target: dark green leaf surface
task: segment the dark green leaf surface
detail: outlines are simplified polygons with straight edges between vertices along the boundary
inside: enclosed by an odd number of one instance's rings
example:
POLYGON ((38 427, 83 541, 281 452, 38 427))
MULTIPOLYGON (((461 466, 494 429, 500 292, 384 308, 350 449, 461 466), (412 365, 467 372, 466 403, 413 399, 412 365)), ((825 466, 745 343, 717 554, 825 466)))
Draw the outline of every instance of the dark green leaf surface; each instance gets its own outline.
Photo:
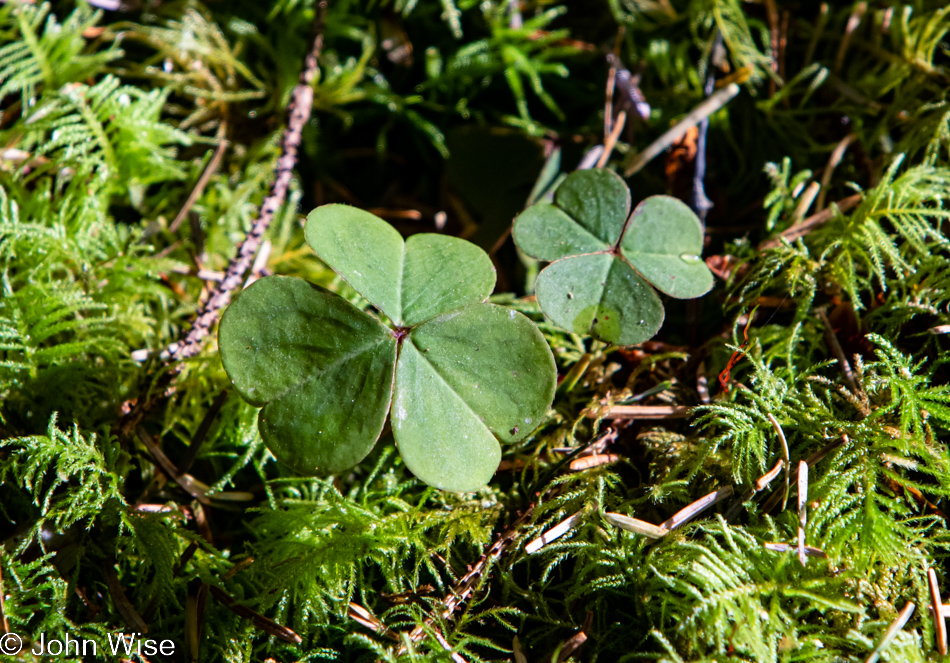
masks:
POLYGON ((555 193, 555 204, 581 226, 608 246, 614 246, 619 239, 625 223, 630 213, 631 205, 630 192, 622 178, 611 171, 602 169, 581 170, 572 174, 560 185, 555 193))
POLYGON ((669 196, 652 196, 639 204, 632 215, 621 242, 621 250, 637 270, 656 287, 669 296, 685 299, 698 297, 709 291, 713 284, 712 274, 700 257, 703 246, 703 230, 696 216, 685 203, 669 196))
POLYGON ((483 301, 491 294, 495 283, 495 270, 487 254, 475 245, 457 238, 435 234, 418 234, 405 241, 388 223, 369 213, 347 205, 325 205, 310 213, 306 227, 307 240, 318 256, 339 274, 355 289, 399 326, 414 326, 438 314, 483 301))
POLYGON ((579 224, 566 213, 554 205, 546 203, 540 203, 529 208, 518 216, 513 228, 513 237, 515 242, 522 251, 539 260, 552 261, 572 255, 586 254, 609 249, 609 245, 579 224))
POLYGON ((242 292, 225 312, 219 334, 222 361, 238 392, 253 404, 267 403, 260 415, 260 431, 265 442, 278 459, 302 473, 330 473, 353 466, 369 452, 381 432, 391 398, 396 342, 389 330, 336 295, 319 290, 301 279, 275 276, 261 279, 242 292))
POLYGON ((404 240, 392 226, 370 213, 348 205, 331 204, 319 207, 309 214, 305 229, 306 239, 318 256, 358 292, 397 324, 402 324, 401 288, 404 252, 404 240))
POLYGON ((568 257, 553 263, 541 272, 536 283, 537 298, 542 310, 557 325, 580 334, 587 334, 604 341, 620 345, 630 345, 650 339, 662 326, 664 311, 658 296, 648 283, 621 258, 608 253, 568 257))
POLYGON ((428 233, 414 235, 405 242, 405 257, 402 281, 402 303, 403 325, 415 326, 439 314, 484 301, 491 293, 494 288, 496 276, 494 268, 488 255, 474 244, 454 237, 428 233))
POLYGON ((482 487, 496 470, 500 457, 498 439, 509 441, 521 439, 537 427, 553 400, 556 378, 553 355, 536 326, 520 313, 496 305, 480 304, 437 317, 414 330, 403 346, 396 372, 396 386, 392 414, 394 436, 409 469, 426 483, 448 490, 469 491, 482 487))

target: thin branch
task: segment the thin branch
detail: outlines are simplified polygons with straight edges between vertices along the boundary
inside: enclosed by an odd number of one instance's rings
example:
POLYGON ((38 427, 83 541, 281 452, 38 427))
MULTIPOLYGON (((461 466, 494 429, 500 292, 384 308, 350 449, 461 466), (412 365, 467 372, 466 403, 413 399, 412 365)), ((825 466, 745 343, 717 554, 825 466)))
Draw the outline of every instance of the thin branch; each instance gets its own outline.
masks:
POLYGON ((149 628, 126 596, 125 592, 119 581, 114 560, 103 562, 103 569, 108 591, 118 612, 129 627, 139 633, 147 633, 149 628))
POLYGON ((668 406, 628 405, 615 405, 608 410, 605 416, 610 419, 656 420, 684 418, 688 417, 692 410, 691 406, 672 405, 668 406))
POLYGON ((323 48, 327 1, 323 0, 316 7, 314 21, 314 40, 287 109, 287 125, 283 135, 281 153, 275 169, 276 175, 269 194, 262 204, 259 215, 229 264, 225 274, 199 312, 191 327, 182 341, 171 344, 162 354, 172 366, 152 385, 151 394, 143 393, 135 402, 124 405, 126 411, 116 428, 120 436, 127 436, 156 403, 174 391, 171 387, 180 369, 179 361, 196 355, 215 324, 222 310, 229 302, 234 291, 240 287, 256 253, 260 247, 264 234, 278 209, 283 205, 296 163, 303 129, 311 114, 318 61, 323 48))
POLYGON ((604 144, 604 149, 596 164, 595 168, 603 168, 606 164, 619 138, 620 133, 624 127, 627 115, 625 111, 620 111, 617 117, 611 132, 606 136, 604 144))
POLYGON ((828 317, 824 310, 819 310, 818 314, 824 327, 826 340, 831 348, 837 360, 847 382, 853 393, 858 397, 863 390, 860 389, 851 366, 847 359, 843 349, 828 317))
POLYGON ((583 520, 584 515, 584 511, 580 511, 570 516, 559 523, 555 526, 545 531, 538 537, 529 542, 525 547, 525 553, 532 554, 537 552, 550 543, 558 539, 574 528, 577 524, 583 520))
POLYGON ((946 656, 948 652, 948 639, 942 600, 937 579, 936 573, 932 567, 928 569, 928 583, 931 595, 933 616, 938 650, 942 656, 946 656))
POLYGON ((229 595, 217 586, 209 585, 210 594, 223 605, 238 616, 248 620, 255 626, 269 635, 275 636, 289 643, 297 645, 302 643, 300 636, 290 629, 272 620, 237 602, 229 595))
POLYGON ((783 239, 792 241, 805 236, 817 227, 832 219, 840 213, 845 213, 858 205, 862 198, 862 194, 855 194, 839 201, 835 204, 809 217, 802 222, 785 230, 778 236, 760 243, 757 248, 759 252, 780 246, 783 239))
MULTIPOLYGON (((713 204, 706 194, 704 184, 707 162, 706 157, 709 120, 707 116, 699 123, 694 164, 693 187, 693 195, 692 206, 700 220, 701 224, 705 226, 706 217, 713 204)), ((713 94, 715 87, 715 69, 718 52, 722 47, 723 38, 721 32, 717 30, 709 55, 709 62, 704 89, 704 94, 707 99, 713 94)))
POLYGON ((176 232, 192 207, 204 190, 213 175, 219 168, 228 144, 226 139, 227 123, 222 121, 218 130, 218 145, 210 160, 188 198, 169 228, 170 233, 176 232))
MULTIPOLYGON (((529 521, 533 514, 534 506, 531 505, 505 532, 489 549, 470 570, 463 576, 443 599, 442 604, 441 618, 446 620, 451 619, 461 604, 470 598, 480 580, 484 578, 490 564, 500 559, 514 544, 518 539, 522 528, 529 521)), ((422 624, 416 626, 408 635, 409 641, 418 642, 424 638, 426 628, 434 623, 435 619, 431 617, 422 624)), ((404 655, 408 650, 404 643, 397 651, 397 656, 404 655)))
POLYGON ((865 661, 865 663, 876 663, 882 654, 894 639, 898 633, 909 620, 915 609, 915 604, 909 601, 898 616, 888 627, 879 643, 865 661))
POLYGON ((832 175, 835 169, 840 163, 849 145, 858 136, 854 133, 850 133, 838 143, 832 152, 823 172, 821 180, 821 191, 818 197, 817 203, 817 207, 820 211, 824 206, 827 190, 831 180, 832 175))
POLYGON ((166 475, 177 483, 184 491, 203 504, 210 504, 206 493, 207 487, 202 484, 188 474, 180 472, 147 432, 138 427, 137 432, 140 439, 155 459, 157 464, 166 475))
POLYGON ((10 632, 8 619, 5 613, 4 597, 5 593, 3 586, 3 582, 2 565, 0 565, 0 628, 2 628, 2 634, 5 635, 10 632))
MULTIPOLYGON (((817 451, 806 459, 805 461, 809 467, 813 467, 828 455, 850 441, 849 437, 845 433, 841 437, 831 442, 817 451)), ((776 491, 770 495, 768 499, 762 504, 761 513, 769 513, 778 503, 782 499, 783 493, 776 491)), ((797 468, 791 473, 790 480, 797 480, 798 472, 797 468)))
POLYGON ((185 453, 180 460, 178 466, 178 471, 179 475, 188 473, 198 454, 200 448, 216 417, 221 410, 228 399, 229 393, 227 390, 222 390, 217 396, 202 420, 185 453))
POLYGON ((804 461, 799 461, 798 486, 798 510, 799 514, 798 541, 798 553, 800 562, 803 568, 806 564, 805 539, 805 529, 807 522, 807 502, 808 480, 808 464, 804 461))
POLYGON ((644 166, 687 133, 694 126, 720 109, 740 92, 740 87, 734 83, 730 84, 717 91, 691 111, 679 122, 658 138, 643 151, 634 156, 626 168, 624 176, 629 177, 641 170, 644 166))
POLYGON ((767 417, 772 425, 781 443, 784 456, 785 478, 783 504, 783 511, 788 497, 790 482, 790 472, 791 468, 790 453, 785 434, 778 421, 771 413, 767 413, 767 417))

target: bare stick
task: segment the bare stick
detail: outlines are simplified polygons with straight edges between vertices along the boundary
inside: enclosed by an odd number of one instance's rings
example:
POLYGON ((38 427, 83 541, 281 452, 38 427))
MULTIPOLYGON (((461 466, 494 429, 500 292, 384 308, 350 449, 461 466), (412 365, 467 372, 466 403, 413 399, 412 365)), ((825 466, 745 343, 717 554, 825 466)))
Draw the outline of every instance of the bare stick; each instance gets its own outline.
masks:
POLYGON ((804 567, 806 563, 805 542, 805 529, 807 521, 807 507, 808 475, 808 464, 804 461, 799 461, 798 486, 798 508, 799 516, 798 539, 798 548, 799 560, 804 567))
POLYGON ((398 639, 398 636, 387 629, 370 611, 359 604, 350 601, 348 611, 348 616, 355 621, 365 627, 379 634, 398 639))
POLYGON ((2 565, 0 565, 0 626, 4 635, 10 632, 9 625, 4 609, 4 593, 3 584, 2 565))
POLYGON ((679 122, 657 139, 642 152, 636 155, 627 167, 624 173, 624 177, 630 177, 641 169, 654 158, 686 134, 688 130, 717 111, 738 94, 740 88, 736 83, 731 83, 725 87, 717 91, 691 111, 679 122))
POLYGON ((164 452, 158 446, 147 432, 139 428, 137 432, 140 439, 155 459, 157 464, 166 475, 177 483, 182 489, 201 503, 206 505, 211 504, 206 494, 207 486, 199 482, 188 474, 180 473, 164 452))
POLYGON ((213 175, 219 168, 228 144, 226 139, 227 123, 222 121, 218 129, 218 145, 210 160, 185 203, 169 227, 169 232, 175 233, 203 191, 213 175))
POLYGON ((822 185, 813 180, 802 194, 797 205, 792 215, 791 225, 794 226, 799 224, 805 217, 820 190, 822 185))
POLYGON ((140 633, 147 633, 148 629, 147 625, 131 603, 127 597, 121 585, 113 562, 103 562, 104 574, 108 591, 120 615, 129 627, 140 633))
POLYGON ((860 2, 855 5, 854 10, 850 16, 846 26, 844 35, 840 43, 839 49, 836 55, 834 66, 834 72, 839 73, 843 67, 845 54, 850 44, 852 36, 859 26, 864 14, 867 9, 867 2, 860 2))
POLYGON ((617 462, 620 460, 620 456, 616 454, 602 454, 594 453, 594 454, 583 456, 576 458, 569 463, 569 471, 580 471, 606 464, 617 462))
POLYGON ((824 310, 819 310, 818 314, 823 324, 825 331, 825 338, 831 348, 848 383, 850 388, 855 395, 859 395, 860 391, 851 366, 847 359, 831 324, 824 310))
POLYGON ((805 236, 815 228, 834 218, 839 213, 844 213, 855 207, 861 200, 861 194, 854 194, 838 202, 833 206, 820 211, 806 219, 802 222, 785 230, 778 236, 760 243, 757 248, 759 252, 780 246, 783 239, 792 241, 805 236))
POLYGON ((697 500, 679 511, 666 521, 661 524, 660 527, 671 531, 680 527, 685 524, 705 510, 722 500, 732 495, 733 491, 732 486, 725 486, 697 500))
POLYGON ((528 554, 532 554, 538 551, 550 543, 558 539, 575 527, 583 518, 585 512, 581 511, 574 514, 565 519, 555 526, 547 530, 526 545, 525 550, 528 554))
POLYGON ((898 616, 888 627, 879 643, 865 661, 865 663, 876 663, 884 651, 891 643, 898 633, 909 620, 915 609, 915 604, 909 601, 898 616))
POLYGON ((456 663, 467 663, 465 659, 460 655, 452 650, 451 646, 444 637, 439 629, 431 626, 434 637, 443 649, 450 652, 450 658, 456 663))
MULTIPOLYGON (((604 120, 604 134, 605 138, 610 135, 612 131, 613 113, 613 97, 615 86, 617 69, 615 65, 611 62, 608 72, 605 97, 604 120)), ((607 61, 610 62, 610 57, 607 61)))
MULTIPOLYGON (((459 581, 442 600, 442 619, 450 619, 461 604, 469 598, 475 590, 478 583, 486 574, 489 564, 501 558, 518 539, 522 528, 530 519, 534 509, 533 505, 524 512, 488 550, 472 568, 459 581)), ((426 626, 430 626, 435 620, 430 617, 422 624, 416 626, 408 635, 409 641, 418 642, 424 638, 426 626)), ((397 651, 397 657, 405 654, 408 650, 406 644, 402 644, 397 651)))
POLYGON ((786 470, 785 475, 785 481, 783 503, 783 511, 788 497, 790 482, 790 454, 786 438, 784 432, 776 418, 770 413, 766 414, 773 427, 782 445, 786 470))
POLYGON ((562 663, 572 656, 588 639, 587 633, 583 630, 581 630, 565 642, 562 645, 556 660, 556 663, 562 663))
MULTIPOLYGON (((770 542, 764 543, 764 547, 768 550, 775 552, 784 553, 796 549, 796 546, 784 543, 775 543, 770 542)), ((806 557, 817 557, 827 559, 828 555, 821 549, 810 546, 804 546, 804 553, 806 557)))
POLYGON ((934 568, 928 568, 928 583, 931 596, 936 639, 939 652, 942 656, 946 656, 948 652, 948 642, 946 625, 943 613, 943 606, 936 574, 934 568))
POLYGON ((316 5, 316 36, 297 85, 293 90, 288 110, 288 122, 283 136, 281 153, 275 170, 276 175, 269 194, 262 204, 259 215, 238 250, 237 254, 229 264, 224 277, 199 313, 183 341, 173 349, 169 348, 170 361, 180 360, 196 355, 200 349, 201 344, 217 321, 220 311, 229 303, 233 292, 239 288, 248 269, 275 214, 284 202, 297 160, 297 155, 301 142, 303 128, 310 116, 314 96, 313 85, 316 75, 318 59, 323 47, 323 30, 327 4, 326 0, 316 5))
POLYGON ((513 635, 512 647, 515 663, 527 663, 527 659, 521 647, 520 641, 517 635, 513 635))
POLYGON ((613 525, 622 529, 653 539, 659 539, 665 536, 669 533, 669 529, 644 521, 621 514, 609 512, 604 512, 605 519, 613 525))
POLYGON ((821 180, 821 191, 818 197, 817 204, 817 209, 821 210, 824 206, 827 190, 831 180, 832 175, 835 169, 840 163, 848 146, 857 137, 855 133, 850 133, 838 143, 832 152, 828 162, 825 167, 821 180))
POLYGON ((227 608, 240 617, 248 620, 255 626, 269 635, 275 636, 287 642, 297 645, 302 644, 302 639, 292 630, 272 620, 237 602, 229 595, 221 589, 211 584, 209 588, 211 595, 227 608))
MULTIPOLYGON (((706 169, 707 138, 709 121, 707 116, 699 124, 694 165, 692 206, 704 227, 706 217, 713 204, 706 194, 704 184, 706 169)), ((722 33, 717 30, 710 50, 707 76, 704 87, 704 95, 708 98, 713 94, 715 87, 715 65, 717 58, 717 51, 722 48, 722 33)))
POLYGON ((198 452, 214 420, 223 407, 230 393, 226 390, 222 390, 216 397, 208 411, 206 413, 194 435, 188 448, 178 464, 178 471, 179 475, 187 473, 197 457, 198 452))
POLYGON ((605 139, 603 152, 600 156, 596 164, 595 168, 603 168, 606 164, 615 146, 621 132, 625 124, 627 115, 625 111, 620 111, 612 129, 605 139))
MULTIPOLYGON (((813 467, 828 455, 840 447, 849 442, 849 437, 844 433, 840 438, 836 439, 807 458, 805 461, 809 467, 813 467)), ((769 513, 777 504, 783 494, 779 492, 775 492, 763 503, 762 510, 763 513, 769 513)), ((797 478, 798 468, 792 472, 792 480, 797 478)))
MULTIPOLYGON (((245 237, 235 256, 230 262, 223 278, 217 285, 206 303, 202 306, 191 327, 182 341, 171 344, 164 352, 171 363, 196 355, 216 322, 222 309, 228 304, 233 292, 239 288, 249 267, 262 242, 263 236, 275 214, 284 202, 297 159, 303 128, 310 116, 313 100, 313 83, 316 77, 319 56, 323 47, 327 0, 321 0, 316 7, 314 22, 314 40, 287 110, 287 126, 283 136, 281 153, 275 169, 276 175, 269 194, 263 203, 258 217, 245 237)), ((165 373, 154 386, 154 397, 143 393, 136 402, 130 405, 117 426, 120 435, 128 435, 146 413, 160 400, 170 393, 169 388, 181 367, 175 366, 165 373)))
POLYGON ((689 406, 657 406, 635 405, 615 405, 609 409, 606 414, 606 418, 613 419, 626 419, 657 420, 683 418, 688 417, 692 408, 689 406))
POLYGON ((779 459, 769 471, 758 478, 755 485, 756 492, 761 491, 771 483, 781 470, 785 464, 783 459, 779 459))

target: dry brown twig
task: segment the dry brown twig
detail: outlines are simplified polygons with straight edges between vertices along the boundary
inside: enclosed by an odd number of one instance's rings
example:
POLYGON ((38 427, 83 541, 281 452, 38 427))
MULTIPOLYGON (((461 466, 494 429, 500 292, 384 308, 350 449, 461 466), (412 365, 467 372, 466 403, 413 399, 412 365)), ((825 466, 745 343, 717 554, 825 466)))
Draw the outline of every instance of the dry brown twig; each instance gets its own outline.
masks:
POLYGON ((862 194, 855 194, 839 201, 835 204, 814 214, 798 224, 787 229, 774 238, 764 241, 758 245, 757 250, 762 251, 780 246, 783 239, 790 241, 790 242, 805 236, 817 227, 832 219, 839 213, 845 213, 858 205, 862 198, 862 194))
POLYGON ((210 160, 185 203, 169 227, 169 233, 175 233, 178 229, 195 203, 202 193, 213 175, 219 168, 228 144, 226 139, 227 127, 226 121, 222 121, 218 128, 218 144, 210 160))
POLYGON ((241 604, 221 589, 213 585, 209 585, 210 594, 224 606, 240 617, 248 620, 256 627, 269 635, 275 636, 289 643, 298 645, 302 643, 302 639, 292 630, 272 620, 241 604))
MULTIPOLYGON (((450 620, 461 604, 470 598, 480 580, 484 578, 490 564, 500 559, 518 539, 523 526, 528 523, 533 513, 534 508, 532 504, 523 514, 508 527, 504 534, 500 537, 468 572, 461 578, 447 595, 442 599, 441 619, 450 620)), ((408 635, 411 642, 419 642, 425 637, 426 627, 431 627, 435 621, 435 617, 429 617, 424 624, 417 625, 408 635)), ((398 657, 406 653, 407 648, 404 643, 396 652, 398 657)))

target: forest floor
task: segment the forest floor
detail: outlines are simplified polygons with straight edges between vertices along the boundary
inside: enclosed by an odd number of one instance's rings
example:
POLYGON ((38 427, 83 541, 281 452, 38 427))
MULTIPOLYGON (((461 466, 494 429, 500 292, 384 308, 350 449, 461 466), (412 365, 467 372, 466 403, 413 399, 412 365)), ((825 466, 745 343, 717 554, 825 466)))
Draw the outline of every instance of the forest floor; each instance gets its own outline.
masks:
POLYGON ((18 660, 281 661, 899 661, 943 660, 948 650, 940 594, 949 592, 950 390, 950 10, 943 2, 801 3, 788 0, 520 0, 212 1, 0 2, 0 653, 18 660), (492 300, 536 322, 555 358, 559 382, 551 409, 531 436, 503 446, 501 464, 488 486, 474 493, 439 492, 409 473, 387 427, 372 453, 352 470, 328 477, 303 477, 277 462, 258 432, 258 409, 237 395, 218 354, 217 325, 231 298, 250 282, 271 274, 302 277, 368 312, 373 308, 306 245, 302 223, 311 209, 343 202, 382 217, 405 236, 428 231, 467 239, 489 253, 498 277, 492 300), (638 201, 658 193, 681 198, 703 219, 703 258, 716 277, 712 291, 695 300, 664 299, 666 321, 654 339, 623 348, 557 327, 541 313, 533 289, 540 267, 511 240, 511 222, 555 176, 595 164, 620 174, 638 201), (90 652, 56 651, 73 639, 90 652))

